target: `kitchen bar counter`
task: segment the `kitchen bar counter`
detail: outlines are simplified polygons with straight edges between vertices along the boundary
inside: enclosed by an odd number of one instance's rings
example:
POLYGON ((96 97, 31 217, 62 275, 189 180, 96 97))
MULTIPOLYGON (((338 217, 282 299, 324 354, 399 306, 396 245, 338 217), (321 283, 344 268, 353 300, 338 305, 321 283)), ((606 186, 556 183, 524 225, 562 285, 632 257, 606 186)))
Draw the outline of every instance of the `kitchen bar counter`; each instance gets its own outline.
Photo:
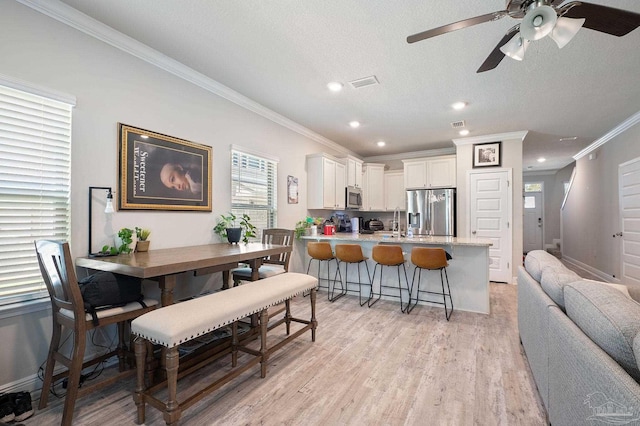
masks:
MULTIPOLYGON (((391 233, 377 232, 373 234, 341 233, 330 235, 304 236, 300 238, 305 244, 303 264, 307 266, 309 258, 306 252, 306 241, 329 241, 333 248, 336 244, 361 244, 365 256, 369 257, 368 264, 372 275, 375 263, 371 258, 372 247, 377 244, 397 244, 402 246, 405 255, 408 281, 411 286, 414 268, 410 261, 412 247, 417 245, 440 247, 446 250, 452 257, 447 268, 454 307, 454 318, 456 310, 490 314, 489 295, 489 248, 492 244, 491 240, 474 238, 438 237, 394 237, 391 233)), ((439 271, 423 271, 422 289, 433 291, 441 291, 439 271)), ((349 267, 349 294, 357 295, 359 285, 350 283, 358 281, 357 267, 349 267)), ((386 267, 382 284, 397 287, 397 272, 386 267)), ((384 289, 388 294, 388 300, 398 301, 398 290, 384 289)), ((379 271, 375 278, 374 289, 378 289, 380 277, 379 271)), ((315 261, 309 274, 317 275, 317 265, 315 261)), ((330 274, 332 279, 336 271, 333 263, 330 274)), ((362 278, 366 279, 366 272, 363 266, 362 278)), ((322 277, 326 275, 326 267, 322 268, 322 277)), ((403 293, 405 304, 408 296, 403 293)), ((442 309, 443 305, 432 305, 442 309)), ((413 288, 414 297, 417 289, 413 288)), ((401 273, 404 288, 404 277, 401 273)), ((344 273, 344 265, 340 271, 344 273)), ((323 280, 322 285, 327 285, 323 280)), ((363 291, 368 292, 363 286, 363 291)))
POLYGON ((488 247, 492 245, 491 241, 487 239, 475 238, 462 238, 454 237, 434 236, 394 237, 391 232, 376 232, 372 234, 346 233, 341 233, 343 232, 332 235, 303 236, 302 239, 315 241, 330 240, 354 242, 374 242, 383 243, 406 244, 437 245, 464 246, 469 246, 488 247))

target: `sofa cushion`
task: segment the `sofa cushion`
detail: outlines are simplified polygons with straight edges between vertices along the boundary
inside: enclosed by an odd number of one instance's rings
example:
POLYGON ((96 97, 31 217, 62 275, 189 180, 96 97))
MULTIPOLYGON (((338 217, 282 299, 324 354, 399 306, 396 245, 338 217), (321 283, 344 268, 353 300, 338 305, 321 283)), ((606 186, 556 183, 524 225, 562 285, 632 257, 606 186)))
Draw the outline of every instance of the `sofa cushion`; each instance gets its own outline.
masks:
POLYGON ((587 279, 582 279, 585 281, 591 282, 598 283, 602 285, 606 285, 611 287, 619 291, 627 297, 632 298, 633 300, 633 298, 630 293, 629 289, 630 288, 625 285, 621 284, 617 284, 599 281, 587 279))
POLYGON ((561 262, 555 257, 546 251, 540 250, 534 250, 527 253, 524 263, 526 271, 537 281, 540 282, 543 269, 550 266, 564 268, 561 262))
POLYGON ((540 282, 543 289, 548 296, 563 310, 565 310, 564 293, 564 286, 573 282, 580 281, 581 277, 574 272, 565 268, 557 268, 553 267, 545 267, 542 272, 540 282))
POLYGON ((567 315, 588 337, 608 354, 636 380, 640 382, 640 372, 634 352, 634 340, 640 331, 640 304, 616 289, 598 282, 581 281, 564 285, 564 298, 567 315))

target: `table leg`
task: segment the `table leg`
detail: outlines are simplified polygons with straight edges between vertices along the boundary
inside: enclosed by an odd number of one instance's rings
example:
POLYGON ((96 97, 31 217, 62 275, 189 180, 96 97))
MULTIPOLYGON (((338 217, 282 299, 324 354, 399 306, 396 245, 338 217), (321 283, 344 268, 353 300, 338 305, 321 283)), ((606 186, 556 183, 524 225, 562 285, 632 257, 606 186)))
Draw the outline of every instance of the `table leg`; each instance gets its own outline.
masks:
POLYGON ((177 279, 175 273, 174 275, 166 275, 159 278, 159 287, 161 291, 161 306, 168 306, 173 304, 173 291, 176 285, 177 279))

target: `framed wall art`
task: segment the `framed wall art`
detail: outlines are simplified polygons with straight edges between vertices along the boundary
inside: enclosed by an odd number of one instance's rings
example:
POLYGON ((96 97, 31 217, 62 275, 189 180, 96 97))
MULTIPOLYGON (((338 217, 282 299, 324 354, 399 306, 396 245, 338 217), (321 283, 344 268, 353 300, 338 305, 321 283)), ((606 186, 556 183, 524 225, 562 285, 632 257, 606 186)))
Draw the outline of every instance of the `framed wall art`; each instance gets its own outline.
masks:
POLYGON ((211 193, 212 159, 212 147, 134 127, 118 122, 119 136, 118 150, 119 154, 119 187, 118 208, 124 210, 163 210, 212 211, 211 193))
POLYGON ((492 143, 474 144, 473 147, 473 168, 488 167, 496 166, 501 167, 501 142, 490 142, 492 143))
POLYGON ((287 175, 287 191, 288 197, 287 195, 288 204, 298 204, 298 178, 290 175, 287 175))

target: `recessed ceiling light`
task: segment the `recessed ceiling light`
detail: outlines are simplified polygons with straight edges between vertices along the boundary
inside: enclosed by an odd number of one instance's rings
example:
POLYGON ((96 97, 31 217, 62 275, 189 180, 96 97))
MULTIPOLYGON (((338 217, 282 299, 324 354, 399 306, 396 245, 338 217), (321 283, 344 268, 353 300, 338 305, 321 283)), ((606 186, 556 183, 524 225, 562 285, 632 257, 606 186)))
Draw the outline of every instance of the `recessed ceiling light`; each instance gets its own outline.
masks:
POLYGON ((383 147, 387 144, 383 141, 378 141, 377 144, 377 146, 382 147, 383 147))
POLYGON ((564 137, 559 139, 560 142, 567 141, 572 141, 577 140, 577 136, 572 136, 574 137, 564 137))
POLYGON ((537 159, 537 162, 542 163, 546 161, 547 160, 543 157, 541 157, 537 159))
POLYGON ((461 136, 465 136, 469 134, 469 130, 465 129, 461 130, 460 129, 459 133, 461 136))
POLYGON ((457 102, 453 104, 452 103, 452 108, 454 108, 456 110, 460 110, 466 107, 467 103, 465 102, 459 101, 461 102, 457 102))
POLYGON ((360 126, 360 122, 356 121, 351 121, 350 123, 349 121, 349 126, 353 128, 358 128, 360 126))
POLYGON ((328 89, 334 92, 338 92, 342 90, 343 88, 343 84, 339 82, 331 82, 327 84, 328 89))

